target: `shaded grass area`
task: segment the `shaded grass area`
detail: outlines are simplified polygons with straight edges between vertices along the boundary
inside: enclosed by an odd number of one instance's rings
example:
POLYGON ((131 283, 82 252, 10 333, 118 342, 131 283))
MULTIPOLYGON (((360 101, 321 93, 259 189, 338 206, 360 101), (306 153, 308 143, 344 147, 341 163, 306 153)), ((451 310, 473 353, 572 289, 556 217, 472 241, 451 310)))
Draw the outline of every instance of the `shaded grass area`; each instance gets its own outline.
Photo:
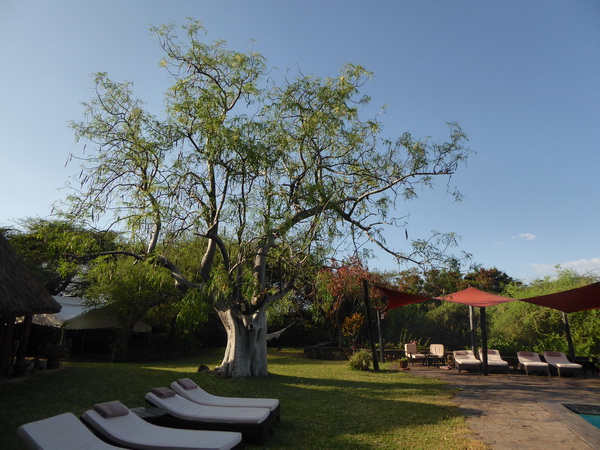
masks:
POLYGON ((21 424, 69 411, 78 416, 98 402, 119 400, 129 407, 145 406, 144 395, 151 387, 166 386, 178 378, 189 377, 209 392, 219 395, 279 398, 282 405, 282 419, 273 438, 266 443, 267 448, 341 449, 408 448, 485 448, 482 444, 471 439, 463 417, 451 401, 452 393, 442 382, 395 371, 384 364, 382 371, 351 371, 345 361, 321 361, 305 359, 301 349, 286 349, 279 351, 269 350, 269 378, 225 379, 197 372, 198 365, 205 364, 212 368, 220 362, 222 350, 207 350, 196 356, 161 362, 126 364, 67 362, 61 370, 38 373, 26 379, 0 382, 0 434, 3 448, 24 449, 16 434, 16 428, 21 424))

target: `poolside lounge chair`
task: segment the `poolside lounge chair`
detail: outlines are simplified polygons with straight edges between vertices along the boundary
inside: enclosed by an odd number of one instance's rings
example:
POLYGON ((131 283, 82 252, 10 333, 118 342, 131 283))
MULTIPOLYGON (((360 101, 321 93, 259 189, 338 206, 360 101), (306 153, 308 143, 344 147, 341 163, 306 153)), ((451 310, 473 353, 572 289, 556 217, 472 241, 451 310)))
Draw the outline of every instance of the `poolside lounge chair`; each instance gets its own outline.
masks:
POLYGON ((245 407, 223 407, 203 405, 191 401, 179 395, 172 389, 165 387, 151 389, 145 396, 146 401, 166 412, 165 416, 159 417, 155 424, 178 428, 222 430, 241 432, 244 440, 262 444, 274 431, 274 418, 268 408, 245 407))
POLYGON ((113 446, 103 441, 95 435, 72 413, 64 413, 55 416, 22 425, 17 429, 17 433, 27 446, 32 449, 55 450, 109 450, 123 448, 113 446))
MULTIPOLYGON (((509 366, 508 362, 502 359, 500 354, 498 350, 492 349, 487 349, 487 360, 488 370, 492 370, 497 369, 509 373, 509 366)), ((482 362, 483 358, 483 353, 481 347, 479 350, 479 358, 482 362)))
POLYGON ((517 355, 520 367, 520 368, 524 370, 527 376, 531 372, 543 372, 550 376, 550 371, 548 363, 542 362, 538 353, 526 351, 518 351, 517 355))
POLYGON ((457 351, 453 351, 454 364, 456 369, 460 372, 462 370, 472 370, 481 371, 481 361, 476 358, 471 350, 459 350, 457 351))
POLYGON ((95 404, 93 409, 88 410, 83 414, 82 419, 101 436, 111 442, 129 448, 148 450, 187 449, 215 449, 224 450, 244 448, 241 433, 217 431, 183 430, 157 426, 147 422, 139 417, 119 401, 95 404))
POLYGON ((445 362, 445 348, 443 344, 430 344, 430 354, 427 356, 432 359, 433 359, 437 367, 440 363, 444 364, 445 362))
POLYGON ((225 397, 213 395, 200 388, 194 381, 188 378, 183 378, 173 382, 170 386, 175 392, 185 398, 195 403, 212 406, 229 407, 237 407, 266 408, 270 410, 270 414, 277 420, 280 420, 280 403, 278 399, 225 397))
POLYGON ((417 346, 416 343, 406 343, 408 344, 404 344, 405 353, 406 357, 413 363, 414 366, 415 361, 419 360, 423 361, 423 364, 426 360, 426 356, 423 354, 418 352, 417 346))
POLYGON ((563 353, 554 351, 543 351, 543 356, 547 363, 556 370, 559 377, 561 377, 563 373, 568 372, 572 373, 579 372, 580 376, 583 377, 583 366, 575 363, 571 363, 563 353))

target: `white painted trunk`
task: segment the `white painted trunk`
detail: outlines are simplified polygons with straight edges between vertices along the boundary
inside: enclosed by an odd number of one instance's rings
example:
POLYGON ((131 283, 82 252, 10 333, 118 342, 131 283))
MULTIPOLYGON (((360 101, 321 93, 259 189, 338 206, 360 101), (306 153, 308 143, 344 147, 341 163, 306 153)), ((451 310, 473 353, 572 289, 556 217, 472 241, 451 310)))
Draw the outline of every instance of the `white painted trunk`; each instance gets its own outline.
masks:
POLYGON ((268 375, 267 354, 267 342, 266 338, 267 328, 266 312, 261 309, 251 315, 244 315, 237 311, 230 310, 218 313, 227 333, 227 345, 222 363, 218 369, 224 377, 256 377, 268 375))

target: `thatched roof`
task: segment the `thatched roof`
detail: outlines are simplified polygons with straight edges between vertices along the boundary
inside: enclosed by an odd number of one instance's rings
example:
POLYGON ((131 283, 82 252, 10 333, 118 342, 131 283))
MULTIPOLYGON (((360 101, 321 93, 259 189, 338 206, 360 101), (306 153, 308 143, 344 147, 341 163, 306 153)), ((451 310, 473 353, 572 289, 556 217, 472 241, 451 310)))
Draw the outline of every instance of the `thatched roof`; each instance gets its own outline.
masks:
POLYGON ((61 307, 48 292, 43 284, 28 268, 19 257, 4 236, 0 232, 0 316, 15 317, 40 313, 56 313, 60 311, 61 307))

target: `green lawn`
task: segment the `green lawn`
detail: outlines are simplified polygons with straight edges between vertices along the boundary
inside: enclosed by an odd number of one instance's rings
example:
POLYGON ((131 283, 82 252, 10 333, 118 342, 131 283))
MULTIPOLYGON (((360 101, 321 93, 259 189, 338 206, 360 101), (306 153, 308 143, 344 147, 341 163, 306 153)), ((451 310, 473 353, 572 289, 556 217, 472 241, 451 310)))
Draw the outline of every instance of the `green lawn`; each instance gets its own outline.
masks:
POLYGON ((285 349, 281 351, 269 350, 269 377, 262 379, 224 379, 196 372, 200 363, 213 367, 218 365, 223 350, 208 350, 196 356, 161 362, 126 364, 67 362, 61 370, 42 372, 26 379, 12 379, 0 383, 0 434, 3 448, 17 449, 24 448, 16 434, 16 428, 20 424, 69 411, 79 415, 96 403, 118 399, 130 407, 145 406, 144 395, 150 387, 166 386, 177 378, 190 377, 209 392, 220 395, 279 398, 282 405, 282 419, 273 438, 266 443, 268 448, 338 449, 405 448, 485 448, 479 443, 471 439, 463 417, 451 401, 452 393, 442 382, 395 371, 384 364, 380 372, 362 372, 350 370, 347 362, 307 360, 300 349, 285 349))

